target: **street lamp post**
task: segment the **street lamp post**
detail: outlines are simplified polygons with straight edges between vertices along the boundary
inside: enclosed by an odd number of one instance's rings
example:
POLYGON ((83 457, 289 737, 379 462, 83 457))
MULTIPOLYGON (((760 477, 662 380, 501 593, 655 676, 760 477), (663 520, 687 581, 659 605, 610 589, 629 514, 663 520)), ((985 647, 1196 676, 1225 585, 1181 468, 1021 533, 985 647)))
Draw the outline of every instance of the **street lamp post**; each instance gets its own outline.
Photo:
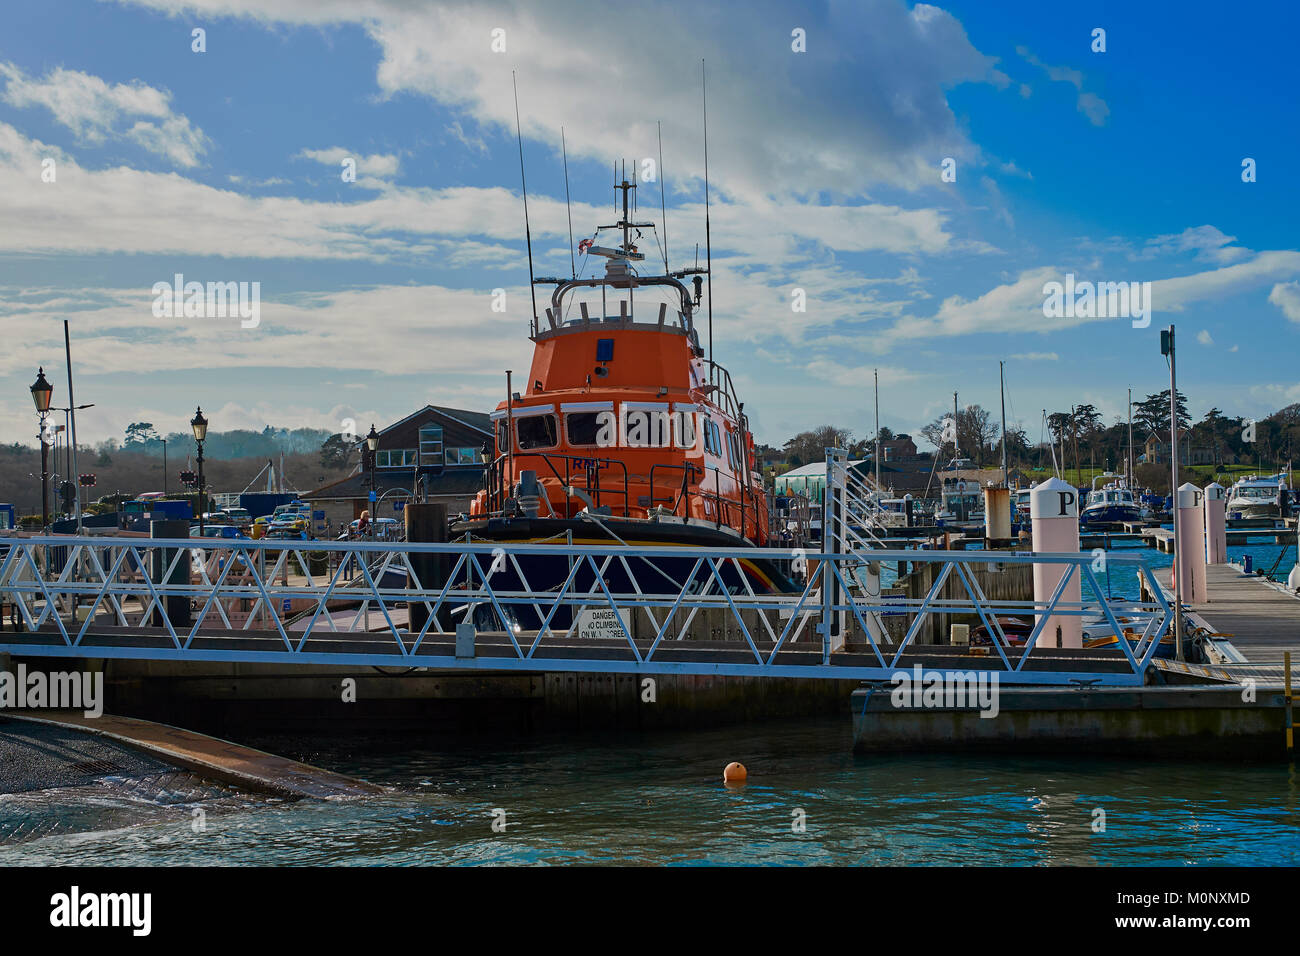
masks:
POLYGON ((166 498, 168 493, 167 476, 167 439, 162 437, 161 441, 163 448, 163 459, 164 481, 163 488, 164 498, 166 498))
POLYGON ((38 380, 29 388, 40 420, 41 464, 42 528, 42 533, 48 533, 49 527, 48 489, 49 476, 48 467, 49 445, 47 439, 47 420, 53 388, 43 374, 43 366, 38 371, 38 380))
POLYGON ((208 422, 201 413, 201 407, 196 407, 196 414, 190 423, 197 447, 198 487, 199 527, 199 537, 202 538, 204 533, 204 499, 205 481, 203 467, 204 460, 203 453, 203 444, 206 437, 208 422))
MULTIPOLYGON (((379 436, 372 422, 369 433, 366 437, 366 441, 369 452, 370 475, 371 499, 377 499, 377 472, 376 468, 377 449, 379 441, 379 436)), ((369 525, 370 535, 373 541, 375 535, 376 514, 372 510, 376 511, 377 500, 370 501, 372 508, 369 525)))

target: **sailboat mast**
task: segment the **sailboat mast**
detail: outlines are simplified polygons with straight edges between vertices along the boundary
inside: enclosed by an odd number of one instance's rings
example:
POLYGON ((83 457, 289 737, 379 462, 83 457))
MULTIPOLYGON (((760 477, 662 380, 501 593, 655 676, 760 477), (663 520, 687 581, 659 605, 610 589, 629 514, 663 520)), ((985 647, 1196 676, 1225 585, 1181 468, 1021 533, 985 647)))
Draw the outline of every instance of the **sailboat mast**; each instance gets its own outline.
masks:
POLYGON ((880 457, 881 453, 880 440, 879 403, 878 378, 878 370, 873 370, 873 374, 875 385, 875 474, 877 489, 880 489, 880 457))
POLYGON ((1132 403, 1131 396, 1132 392, 1131 387, 1128 390, 1128 452, 1127 459, 1128 485, 1131 491, 1134 487, 1134 475, 1132 421, 1132 403))
POLYGON ((1042 411, 1042 426, 1046 431, 1048 439, 1048 444, 1057 478, 1061 478, 1061 469, 1057 462, 1055 441, 1051 439, 1051 428, 1044 408, 1042 411))
POLYGON ((1009 480, 1007 456, 1005 400, 1003 361, 999 361, 1000 373, 1000 388, 1002 431, 1001 452, 1001 460, 1003 476, 1003 487, 1009 487, 1009 480))
POLYGON ((956 462, 959 457, 958 426, 959 422, 958 411, 958 394, 955 390, 953 394, 954 398, 953 433, 954 446, 953 459, 953 468, 956 469, 956 462))

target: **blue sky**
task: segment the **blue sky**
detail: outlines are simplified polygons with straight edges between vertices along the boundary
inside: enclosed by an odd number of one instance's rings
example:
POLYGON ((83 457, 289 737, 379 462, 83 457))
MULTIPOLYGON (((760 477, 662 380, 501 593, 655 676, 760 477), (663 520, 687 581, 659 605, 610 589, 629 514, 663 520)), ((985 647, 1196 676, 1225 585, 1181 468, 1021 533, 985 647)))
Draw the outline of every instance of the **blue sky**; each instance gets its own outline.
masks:
MULTIPOLYGON (((97 404, 78 420, 83 442, 115 437, 133 420, 179 429, 201 403, 216 427, 384 425, 426 402, 489 409, 504 391, 503 369, 526 370, 531 346, 510 72, 518 76, 538 274, 569 268, 559 128, 567 140, 576 239, 609 216, 611 162, 657 155, 656 122, 662 122, 670 252, 676 269, 703 238, 699 62, 708 62, 716 358, 731 369, 761 441, 775 442, 827 421, 870 434, 872 369, 880 369, 882 423, 912 432, 960 399, 996 409, 998 359, 1007 360, 1009 416, 1038 438, 1040 411, 1092 402, 1111 420, 1123 414, 1127 386, 1140 398, 1168 382, 1157 330, 1177 324, 1181 383, 1197 417, 1211 406, 1253 418, 1300 399, 1300 256, 1295 241, 1297 136, 1288 44, 1300 20, 1291 5, 903 2, 636 4, 623 21, 573 0, 412 4, 395 0, 125 0, 109 3, 57 0, 8 12, 0 39, 0 310, 0 441, 35 441, 28 387, 38 363, 58 368, 56 403, 64 400, 61 319, 72 321, 78 401, 97 404), (1045 319, 1042 285, 1067 273, 1095 282, 1152 282, 1153 321, 1139 330, 1126 318, 1045 319), (155 318, 150 287, 180 271, 188 280, 261 282, 261 321, 155 318), (340 157, 356 160, 357 182, 340 180, 340 157), (507 312, 491 311, 492 289, 507 289, 507 312), (806 290, 807 312, 791 312, 792 289, 806 290), (1256 160, 1257 182, 1241 181, 1245 157, 1256 160), (206 52, 191 50, 193 28, 206 30, 206 52), (806 31, 806 52, 791 51, 793 29, 806 31), (491 50, 493 29, 505 30, 505 52, 491 50), (955 160, 956 182, 941 180, 944 159, 955 160), (55 160, 56 181, 41 181, 45 159, 55 160), (1097 27, 1105 30, 1106 52, 1091 50, 1097 27)), ((645 184, 641 211, 659 219, 657 189, 645 184)))

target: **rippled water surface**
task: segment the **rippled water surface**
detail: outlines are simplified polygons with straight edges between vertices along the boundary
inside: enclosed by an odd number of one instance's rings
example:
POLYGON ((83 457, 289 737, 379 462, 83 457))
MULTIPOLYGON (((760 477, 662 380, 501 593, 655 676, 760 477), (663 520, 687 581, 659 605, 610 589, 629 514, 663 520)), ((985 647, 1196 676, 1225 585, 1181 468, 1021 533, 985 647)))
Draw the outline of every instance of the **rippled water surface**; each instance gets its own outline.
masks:
POLYGON ((129 826, 116 806, 98 831, 49 835, 0 848, 0 864, 566 864, 963 864, 1300 864, 1300 782, 1289 766, 1115 759, 852 755, 848 718, 651 735, 346 739, 263 738, 249 743, 388 785, 389 794, 345 802, 226 802, 196 834, 188 812, 170 819, 144 812, 129 826), (721 769, 732 758, 748 765, 749 784, 730 790, 721 783, 721 769), (505 832, 493 832, 494 811, 504 811, 505 832), (1105 832, 1094 832, 1095 810, 1104 810, 1105 832), (805 832, 792 832, 801 810, 805 832))

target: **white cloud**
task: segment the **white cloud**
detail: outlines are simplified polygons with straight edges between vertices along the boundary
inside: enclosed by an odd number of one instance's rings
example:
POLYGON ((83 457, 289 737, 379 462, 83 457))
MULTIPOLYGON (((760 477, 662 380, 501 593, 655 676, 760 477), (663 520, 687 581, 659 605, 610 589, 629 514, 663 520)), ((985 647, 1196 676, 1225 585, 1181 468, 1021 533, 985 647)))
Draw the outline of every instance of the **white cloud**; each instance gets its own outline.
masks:
POLYGON ((1103 126, 1110 111, 1108 106, 1098 95, 1088 92, 1080 92, 1077 102, 1078 110, 1084 113, 1092 124, 1096 126, 1103 126))
MULTIPOLYGON (((876 338, 884 348, 901 340, 937 339, 943 336, 992 332, 1051 332, 1096 321, 1117 321, 1111 318, 1045 318, 1042 312, 1044 283, 1060 280, 1067 270, 1048 266, 1023 271, 1015 281, 996 286, 971 300, 956 294, 945 299, 933 316, 904 315, 876 338)), ((1300 251, 1281 250, 1260 252, 1247 261, 1190 275, 1151 280, 1151 307, 1153 314, 1181 311, 1190 304, 1230 295, 1270 282, 1300 274, 1300 251)), ((1286 313, 1288 307, 1300 318, 1300 283, 1292 282, 1275 285, 1269 299, 1286 313)), ((1131 281, 1145 278, 1136 276, 1131 281)))
POLYGON ((702 176, 700 68, 704 59, 709 74, 710 170, 715 189, 730 197, 832 192, 861 197, 874 182, 911 189, 937 185, 936 157, 974 158, 978 155, 947 103, 947 90, 964 82, 1008 85, 994 58, 978 52, 955 16, 933 5, 874 0, 808 11, 805 25, 819 53, 793 54, 787 42, 774 42, 772 25, 789 19, 787 8, 773 0, 757 0, 742 17, 684 2, 650 2, 637 15, 660 36, 688 38, 689 42, 626 42, 627 19, 597 15, 585 0, 552 0, 543 9, 522 0, 480 0, 419 5, 402 0, 285 0, 272 6, 252 0, 135 0, 141 5, 171 13, 251 17, 267 23, 320 24, 346 22, 361 24, 383 52, 376 79, 383 94, 420 93, 467 113, 480 125, 513 131, 515 119, 511 72, 517 73, 524 136, 547 143, 558 155, 561 125, 566 127, 570 159, 657 155, 656 120, 662 119, 667 175, 678 179, 702 176), (506 53, 492 53, 490 45, 494 28, 505 29, 506 53), (845 90, 871 92, 846 99, 845 90), (629 101, 646 105, 629 112, 629 101))
POLYGON ((1287 282, 1274 285, 1267 300, 1280 309, 1290 321, 1300 323, 1300 282, 1287 282))
POLYGON ((1208 330, 1203 329, 1196 335, 1197 342, 1203 345, 1208 346, 1213 345, 1213 338, 1208 330))
MULTIPOLYGON (((1094 126, 1103 126, 1110 111, 1108 105, 1097 95, 1083 90, 1084 76, 1081 72, 1072 68, 1051 66, 1045 63, 1024 46, 1018 46, 1016 52, 1029 63, 1044 70, 1052 81, 1069 83, 1078 91, 1077 109, 1085 115, 1094 126)), ((1022 96, 1027 95, 1022 87, 1022 96)))
POLYGON ((494 368, 514 351, 526 356, 530 346, 524 334, 529 310, 527 289, 507 286, 507 313, 492 312, 489 292, 424 285, 387 285, 370 288, 303 294, 273 299, 262 289, 260 326, 242 330, 238 319, 154 318, 151 309, 153 298, 150 289, 84 289, 70 302, 66 290, 0 288, 0 314, 20 316, 29 334, 0 353, 0 374, 48 363, 47 355, 62 353, 61 318, 69 318, 78 355, 95 357, 95 374, 131 372, 139 369, 137 345, 166 340, 169 369, 245 368, 283 365, 288 355, 298 368, 342 368, 384 370, 394 375, 459 371, 466 367, 494 368))
POLYGON ((184 116, 173 112, 170 93, 136 81, 130 84, 109 84, 102 78, 78 71, 56 68, 43 79, 30 78, 12 63, 0 63, 0 76, 7 81, 2 99, 10 105, 21 108, 42 106, 49 110, 56 121, 70 130, 83 143, 98 145, 109 139, 128 140, 185 168, 197 166, 208 146, 207 137, 184 116))
MULTIPOLYGON (((121 167, 102 170, 86 169, 70 158, 61 158, 56 183, 40 182, 41 159, 61 152, 0 122, 0 205, 10 214, 0 236, 0 251, 31 253, 190 253, 200 255, 319 259, 385 259, 395 256, 458 255, 496 256, 499 264, 518 263, 518 252, 501 245, 464 246, 467 237, 519 243, 523 235, 519 194, 503 187, 451 187, 440 189, 386 185, 380 194, 341 204, 278 196, 248 196, 181 177, 121 167), (184 229, 161 227, 183 221, 184 229)), ((881 204, 813 205, 756 197, 751 204, 714 202, 712 213, 714 258, 733 250, 739 263, 807 260, 807 245, 845 252, 939 253, 953 242, 941 211, 881 204)), ((563 200, 533 193, 529 202, 534 239, 563 240, 567 267, 567 215, 563 200)), ((675 235, 704 235, 704 203, 687 203, 671 210, 671 224, 675 235)), ((572 210, 574 224, 604 222, 608 207, 574 203, 572 210)), ((394 169, 395 157, 364 157, 376 170, 394 169)), ((333 149, 319 151, 330 164, 343 153, 333 149)))
POLYGON ((1059 361, 1059 354, 1055 352, 1028 352, 1014 354, 1009 357, 1013 360, 1026 361, 1059 361))
POLYGON ((295 159, 306 159, 332 167, 335 172, 341 174, 343 161, 349 159, 354 161, 356 173, 361 177, 356 181, 360 185, 383 185, 381 181, 395 177, 399 168, 399 158, 393 154, 380 154, 364 155, 335 146, 323 149, 304 149, 294 156, 295 159))
POLYGON ((1219 264, 1228 264, 1250 254, 1251 250, 1235 245, 1236 237, 1227 235, 1214 226, 1206 224, 1198 227, 1189 227, 1181 233, 1158 236, 1146 242, 1142 258, 1188 252, 1194 253, 1197 259, 1212 261, 1219 264))
POLYGON ((460 120, 455 120, 446 127, 446 131, 452 135, 456 140, 466 147, 482 155, 488 155, 489 151, 486 143, 480 135, 472 135, 467 132, 460 120))

